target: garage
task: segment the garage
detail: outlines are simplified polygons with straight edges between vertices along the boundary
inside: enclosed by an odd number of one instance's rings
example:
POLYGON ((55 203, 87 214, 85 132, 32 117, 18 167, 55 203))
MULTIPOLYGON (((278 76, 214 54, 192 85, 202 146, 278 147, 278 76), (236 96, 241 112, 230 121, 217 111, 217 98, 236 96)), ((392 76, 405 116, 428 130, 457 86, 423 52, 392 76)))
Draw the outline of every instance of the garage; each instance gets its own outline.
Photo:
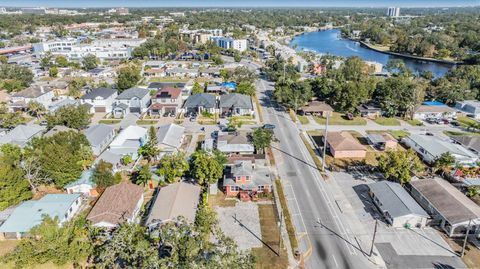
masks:
POLYGON ((130 112, 131 113, 141 113, 141 111, 140 107, 131 107, 129 108, 130 112))
POLYGON ((106 107, 104 106, 96 106, 98 107, 94 107, 94 111, 97 113, 98 112, 106 112, 106 107))

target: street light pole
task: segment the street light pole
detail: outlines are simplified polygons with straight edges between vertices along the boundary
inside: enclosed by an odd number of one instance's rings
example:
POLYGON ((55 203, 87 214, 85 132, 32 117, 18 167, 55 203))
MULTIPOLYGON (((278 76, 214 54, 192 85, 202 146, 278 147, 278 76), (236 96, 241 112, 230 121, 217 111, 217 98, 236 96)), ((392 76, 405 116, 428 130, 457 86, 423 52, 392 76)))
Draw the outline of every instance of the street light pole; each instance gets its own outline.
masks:
POLYGON ((282 234, 281 236, 282 232, 282 221, 283 219, 282 212, 280 212, 280 217, 278 225, 279 227, 279 243, 278 256, 282 255, 281 254, 282 244, 282 234))
POLYGON ((462 248, 461 257, 464 257, 466 244, 467 242, 467 238, 470 231, 470 227, 471 223, 472 220, 470 219, 468 224, 466 233, 464 239, 464 240, 462 248))
POLYGON ((373 253, 374 244, 377 231, 378 221, 379 220, 375 220, 375 225, 374 232, 372 240, 371 247, 369 255, 371 258, 371 256, 373 253))
POLYGON ((326 124, 325 129, 324 139, 323 148, 322 165, 322 171, 325 171, 325 163, 326 149, 327 145, 328 127, 330 114, 327 112, 326 124))

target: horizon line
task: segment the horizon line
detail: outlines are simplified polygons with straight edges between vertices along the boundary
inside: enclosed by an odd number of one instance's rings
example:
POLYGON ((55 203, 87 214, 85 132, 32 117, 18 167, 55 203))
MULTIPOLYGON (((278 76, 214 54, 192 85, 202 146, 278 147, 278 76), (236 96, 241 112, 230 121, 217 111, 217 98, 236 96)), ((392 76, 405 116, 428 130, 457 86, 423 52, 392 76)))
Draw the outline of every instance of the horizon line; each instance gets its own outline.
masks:
POLYGON ((352 9, 361 8, 376 9, 392 7, 407 8, 418 9, 425 8, 429 9, 448 8, 461 8, 476 7, 480 7, 480 4, 476 5, 467 5, 437 6, 403 6, 399 5, 371 6, 354 6, 346 7, 348 6, 312 5, 300 5, 296 6, 288 5, 283 5, 275 6, 277 5, 254 6, 211 6, 180 5, 152 6, 131 6, 127 5, 121 6, 92 6, 88 7, 76 6, 49 6, 45 5, 31 6, 18 6, 0 5, 0 7, 11 8, 57 8, 80 9, 96 9, 119 8, 131 8, 135 9, 156 8, 193 8, 191 9, 200 8, 220 8, 224 9, 241 8, 261 9, 262 8, 329 8, 352 9))

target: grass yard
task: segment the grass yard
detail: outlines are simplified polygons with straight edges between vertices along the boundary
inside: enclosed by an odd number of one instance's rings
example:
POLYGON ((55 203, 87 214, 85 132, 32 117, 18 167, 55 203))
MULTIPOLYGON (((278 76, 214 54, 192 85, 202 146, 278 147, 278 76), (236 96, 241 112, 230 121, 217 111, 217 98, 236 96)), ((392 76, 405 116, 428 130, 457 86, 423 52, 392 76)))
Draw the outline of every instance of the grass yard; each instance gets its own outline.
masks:
POLYGON ((480 133, 469 132, 453 131, 444 131, 444 134, 451 137, 466 136, 479 136, 480 134, 480 133))
POLYGON ((319 171, 320 170, 322 169, 322 163, 319 157, 311 145, 308 141, 306 137, 301 133, 300 135, 302 140, 306 147, 309 153, 314 161, 315 165, 319 171))
POLYGON ((409 132, 401 130, 391 130, 387 132, 392 135, 394 138, 398 140, 405 137, 409 136, 410 134, 409 132))
POLYGON ((422 121, 415 119, 411 119, 406 121, 409 125, 414 126, 422 126, 424 125, 422 121))
POLYGON ((273 204, 259 204, 258 208, 260 220, 262 239, 264 246, 260 248, 255 248, 251 250, 256 259, 256 268, 260 269, 273 268, 283 269, 288 267, 288 257, 284 248, 281 249, 279 243, 279 235, 280 231, 277 222, 276 212, 273 204), (277 255, 280 249, 280 255, 277 255))
POLYGON ((185 83, 189 81, 189 79, 188 78, 184 78, 166 77, 159 77, 157 78, 153 78, 149 79, 150 84, 151 83, 154 82, 166 82, 164 83, 172 82, 185 83))
POLYGON ((235 199, 226 199, 226 197, 224 193, 220 191, 217 191, 219 192, 215 195, 209 195, 208 198, 208 203, 212 208, 216 206, 223 207, 234 207, 237 202, 237 200, 235 199))
POLYGON ((253 97, 252 97, 255 103, 257 110, 257 112, 259 119, 260 122, 263 122, 263 111, 261 106, 260 105, 258 98, 255 96, 253 97))
POLYGON ((378 117, 373 121, 380 125, 387 126, 399 126, 400 124, 400 123, 397 119, 393 118, 382 117, 378 117))
POLYGON ((301 124, 309 124, 309 120, 306 116, 302 116, 298 115, 297 117, 301 124))
POLYGON ((99 121, 99 123, 106 124, 118 124, 122 121, 119 119, 103 119, 99 121))
POLYGON ((285 220, 285 223, 290 243, 292 250, 294 250, 298 247, 298 243, 295 230, 288 207, 283 188, 281 181, 278 178, 275 182, 276 187, 280 202, 282 209, 283 216, 285 220))
MULTIPOLYGON (((335 112, 331 115, 329 119, 329 124, 332 125, 366 125, 367 121, 364 119, 360 117, 354 117, 351 121, 343 117, 345 116, 339 113, 335 112)), ((326 124, 326 118, 315 116, 313 116, 314 120, 319 124, 323 125, 326 124)))
POLYGON ((230 117, 229 120, 233 125, 239 125, 237 124, 244 125, 252 125, 256 124, 256 122, 253 116, 232 116, 234 117, 230 117))
POLYGON ((156 120, 137 120, 137 125, 153 125, 158 123, 158 121, 156 120))
POLYGON ((461 117, 458 117, 457 120, 459 124, 463 127, 469 127, 475 124, 477 124, 477 120, 476 122, 475 120, 465 116, 461 117))

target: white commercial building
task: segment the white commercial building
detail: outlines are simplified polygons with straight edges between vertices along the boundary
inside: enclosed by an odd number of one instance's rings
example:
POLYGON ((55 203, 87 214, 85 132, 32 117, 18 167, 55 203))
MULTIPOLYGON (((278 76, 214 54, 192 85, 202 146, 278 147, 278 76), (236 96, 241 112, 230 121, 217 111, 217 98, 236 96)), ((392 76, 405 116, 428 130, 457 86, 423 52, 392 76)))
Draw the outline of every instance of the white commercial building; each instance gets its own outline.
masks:
POLYGON ((400 7, 389 7, 387 12, 387 16, 392 17, 399 17, 400 15, 400 7))
POLYGON ((241 52, 245 51, 247 48, 247 40, 245 39, 235 39, 227 37, 222 37, 215 36, 209 38, 216 43, 216 45, 222 48, 227 49, 232 49, 237 50, 241 52))

